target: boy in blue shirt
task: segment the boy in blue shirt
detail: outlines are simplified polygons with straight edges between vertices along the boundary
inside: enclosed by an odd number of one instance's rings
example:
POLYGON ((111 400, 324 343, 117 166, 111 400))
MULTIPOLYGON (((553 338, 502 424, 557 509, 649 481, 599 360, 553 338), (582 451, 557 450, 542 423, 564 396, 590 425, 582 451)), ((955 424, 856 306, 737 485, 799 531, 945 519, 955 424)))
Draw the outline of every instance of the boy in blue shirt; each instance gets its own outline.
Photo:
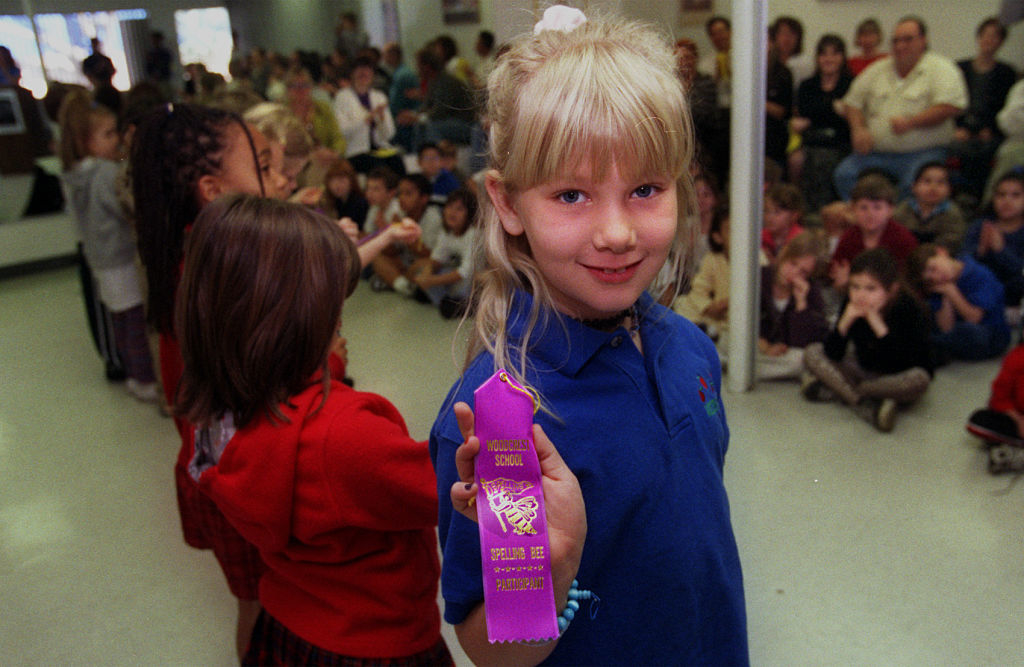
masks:
POLYGON ((935 331, 931 339, 941 358, 951 357, 968 360, 979 360, 999 356, 1006 348, 1010 339, 1010 331, 1004 316, 1004 290, 1002 285, 990 270, 966 254, 953 258, 946 248, 933 244, 925 244, 916 248, 908 260, 907 276, 926 297, 933 313, 935 331))

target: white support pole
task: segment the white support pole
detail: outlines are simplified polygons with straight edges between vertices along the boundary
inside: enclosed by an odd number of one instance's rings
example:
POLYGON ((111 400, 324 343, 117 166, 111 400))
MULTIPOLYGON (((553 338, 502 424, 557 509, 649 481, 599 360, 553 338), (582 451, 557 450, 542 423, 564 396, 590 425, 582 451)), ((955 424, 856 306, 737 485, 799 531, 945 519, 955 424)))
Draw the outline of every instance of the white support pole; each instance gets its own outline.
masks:
POLYGON ((728 387, 735 392, 745 392, 753 386, 755 353, 757 343, 760 271, 758 257, 762 211, 766 73, 766 0, 732 0, 732 30, 731 69, 732 73, 730 183, 730 288, 728 366, 728 387))

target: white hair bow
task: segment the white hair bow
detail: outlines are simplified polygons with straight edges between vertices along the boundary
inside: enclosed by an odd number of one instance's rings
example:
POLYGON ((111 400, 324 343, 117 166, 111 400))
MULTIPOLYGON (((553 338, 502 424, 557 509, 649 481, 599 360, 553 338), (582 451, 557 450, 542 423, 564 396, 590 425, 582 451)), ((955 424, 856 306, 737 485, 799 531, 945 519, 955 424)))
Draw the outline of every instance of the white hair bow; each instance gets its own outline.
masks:
POLYGON ((547 8, 544 13, 542 20, 536 23, 534 29, 534 34, 537 35, 546 30, 556 30, 564 32, 569 32, 587 21, 586 17, 581 10, 563 5, 554 5, 547 8))

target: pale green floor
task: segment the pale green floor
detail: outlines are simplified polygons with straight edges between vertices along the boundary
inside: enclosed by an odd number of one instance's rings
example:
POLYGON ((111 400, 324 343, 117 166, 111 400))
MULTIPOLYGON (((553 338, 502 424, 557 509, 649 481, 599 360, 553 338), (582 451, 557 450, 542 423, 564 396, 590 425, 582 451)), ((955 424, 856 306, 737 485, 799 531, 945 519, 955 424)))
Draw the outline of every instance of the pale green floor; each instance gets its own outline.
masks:
MULTIPOLYGON (((893 434, 881 435, 836 405, 809 405, 798 398, 795 384, 762 385, 748 394, 724 394, 733 436, 727 464, 727 480, 745 573, 752 662, 759 665, 1004 665, 1024 662, 1024 486, 986 474, 982 450, 962 429, 966 415, 985 401, 998 364, 988 363, 943 368, 923 401, 900 419, 893 434)), ((211 554, 187 549, 180 538, 171 473, 178 442, 171 422, 105 380, 89 339, 74 270, 61 270, 0 281, 0 665, 232 665, 234 605, 211 554)), ((383 393, 399 407, 415 436, 425 438, 441 399, 457 373, 451 343, 457 327, 427 308, 390 294, 374 294, 362 287, 344 311, 353 374, 359 388, 383 393)))

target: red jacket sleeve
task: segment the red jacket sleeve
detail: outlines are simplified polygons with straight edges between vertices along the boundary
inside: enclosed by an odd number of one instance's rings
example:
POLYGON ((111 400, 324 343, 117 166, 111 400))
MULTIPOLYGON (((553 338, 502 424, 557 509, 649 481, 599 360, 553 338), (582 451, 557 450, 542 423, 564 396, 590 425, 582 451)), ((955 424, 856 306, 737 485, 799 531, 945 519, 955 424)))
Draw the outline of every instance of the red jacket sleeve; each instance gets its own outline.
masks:
POLYGON ((320 451, 320 464, 330 500, 348 525, 381 530, 412 530, 436 526, 437 520, 437 498, 436 481, 426 442, 418 442, 411 438, 397 409, 382 397, 362 392, 349 392, 344 408, 337 411, 326 430, 320 451))
POLYGON ((1024 345, 1018 345, 1007 356, 1002 365, 999 373, 993 382, 989 407, 994 410, 1005 412, 1013 410, 1024 413, 1024 345))

